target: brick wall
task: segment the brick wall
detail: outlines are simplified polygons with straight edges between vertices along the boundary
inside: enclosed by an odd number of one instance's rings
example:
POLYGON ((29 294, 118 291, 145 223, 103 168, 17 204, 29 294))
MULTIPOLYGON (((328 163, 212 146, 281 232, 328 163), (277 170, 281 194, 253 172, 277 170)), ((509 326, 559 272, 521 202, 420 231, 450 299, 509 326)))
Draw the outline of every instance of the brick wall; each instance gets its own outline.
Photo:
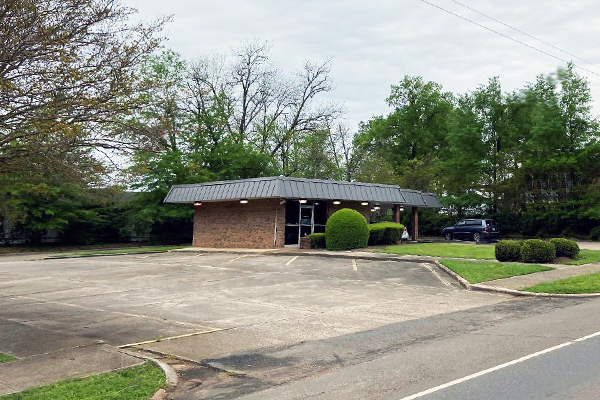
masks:
POLYGON ((370 206, 362 206, 359 202, 343 201, 338 205, 334 205, 332 201, 328 201, 328 218, 335 212, 341 209, 346 208, 354 209, 363 215, 368 223, 370 223, 370 206))
POLYGON ((276 248, 283 247, 284 241, 284 219, 285 205, 281 205, 279 199, 267 199, 251 200, 246 204, 240 204, 239 201, 206 203, 195 207, 193 242, 193 246, 197 247, 220 248, 276 248), (277 225, 277 240, 275 244, 275 225, 277 225))

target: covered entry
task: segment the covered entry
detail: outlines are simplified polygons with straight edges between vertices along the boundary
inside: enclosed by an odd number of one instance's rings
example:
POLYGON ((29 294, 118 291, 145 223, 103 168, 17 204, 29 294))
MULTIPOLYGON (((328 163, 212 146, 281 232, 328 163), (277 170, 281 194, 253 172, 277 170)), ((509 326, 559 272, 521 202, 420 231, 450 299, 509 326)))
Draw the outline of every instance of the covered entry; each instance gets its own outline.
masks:
POLYGON ((300 200, 286 200, 285 207, 285 234, 284 245, 295 245, 299 244, 300 238, 309 234, 316 233, 324 233, 326 223, 328 218, 327 211, 327 201, 321 200, 305 200, 301 202, 300 200))

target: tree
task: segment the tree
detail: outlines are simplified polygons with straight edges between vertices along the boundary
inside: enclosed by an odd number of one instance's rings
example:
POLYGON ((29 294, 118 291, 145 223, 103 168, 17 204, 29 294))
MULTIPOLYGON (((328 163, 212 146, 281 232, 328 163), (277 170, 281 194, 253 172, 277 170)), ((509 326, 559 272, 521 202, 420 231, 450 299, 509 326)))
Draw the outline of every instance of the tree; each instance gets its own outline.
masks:
POLYGON ((96 148, 113 149, 138 146, 138 137, 119 135, 118 127, 124 115, 141 105, 131 96, 135 83, 136 71, 142 59, 159 47, 160 39, 156 37, 166 19, 161 19, 149 25, 128 25, 127 20, 135 11, 122 6, 115 0, 5 0, 0 3, 0 87, 0 164, 6 172, 11 160, 67 153, 77 148, 96 148))
POLYGON ((439 169, 436 165, 439 159, 441 150, 445 148, 445 142, 448 118, 453 108, 453 97, 450 93, 444 92, 441 85, 433 82, 426 82, 420 77, 405 76, 399 85, 392 85, 391 94, 385 102, 396 109, 386 117, 376 117, 361 127, 356 143, 360 146, 374 146, 379 158, 385 158, 392 166, 401 186, 428 191, 439 191, 439 169))

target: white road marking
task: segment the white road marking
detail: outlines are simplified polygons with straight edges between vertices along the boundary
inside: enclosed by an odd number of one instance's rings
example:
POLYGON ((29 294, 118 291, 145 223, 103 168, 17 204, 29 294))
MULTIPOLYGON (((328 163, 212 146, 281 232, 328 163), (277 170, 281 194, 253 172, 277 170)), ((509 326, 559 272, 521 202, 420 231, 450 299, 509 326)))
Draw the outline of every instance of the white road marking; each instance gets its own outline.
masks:
POLYGON ((299 256, 296 256, 294 257, 290 260, 288 262, 287 261, 285 265, 288 266, 296 260, 299 256))
POLYGON ((453 289, 455 288, 450 284, 450 283, 443 279, 444 278, 440 276, 434 268, 429 265, 424 263, 420 264, 432 272, 441 282, 442 282, 447 286, 453 289))
MULTIPOLYGON (((195 328, 196 329, 200 328, 219 329, 217 328, 209 327, 193 323, 185 322, 183 321, 169 320, 162 318, 139 314, 108 310, 100 308, 87 307, 71 303, 50 300, 24 295, 14 295, 13 300, 22 299, 33 300, 39 303, 54 304, 63 306, 95 311, 108 313, 112 314, 138 318, 159 322, 167 324, 172 324, 195 328)), ((0 292, 0 296, 10 296, 8 293, 0 292)))
POLYGON ((233 259, 227 262, 232 262, 240 259, 243 258, 247 257, 250 254, 247 254, 240 256, 233 259))
POLYGON ((145 341, 133 343, 125 344, 116 347, 121 348, 133 347, 135 346, 153 343, 172 340, 177 339, 190 337, 205 334, 221 331, 226 330, 219 328, 215 328, 209 330, 180 335, 169 337, 164 338, 145 341))
POLYGON ((523 362, 536 357, 562 348, 573 344, 576 342, 580 342, 595 337, 600 336, 600 332, 597 332, 572 341, 571 341, 533 353, 500 365, 490 368, 481 371, 447 383, 429 389, 400 399, 401 400, 411 400, 419 398, 438 391, 476 378, 504 368, 523 362))
POLYGON ((352 259, 353 270, 356 271, 358 271, 356 259, 352 259))

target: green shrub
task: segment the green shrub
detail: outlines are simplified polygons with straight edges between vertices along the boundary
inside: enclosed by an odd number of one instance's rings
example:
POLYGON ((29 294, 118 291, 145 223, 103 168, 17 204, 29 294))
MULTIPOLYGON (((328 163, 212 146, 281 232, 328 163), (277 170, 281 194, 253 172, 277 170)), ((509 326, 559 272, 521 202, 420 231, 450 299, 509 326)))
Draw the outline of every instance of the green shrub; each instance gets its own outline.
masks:
POLYGON ((596 241, 600 240, 600 226, 597 226, 590 231, 590 235, 592 240, 596 240, 596 241))
POLYGON ((312 249, 325 248, 326 244, 325 233, 313 233, 306 236, 310 239, 310 248, 312 249))
POLYGON ((521 249, 521 258, 524 262, 529 263, 543 263, 552 262, 556 257, 556 249, 553 243, 547 242, 540 239, 530 239, 523 242, 521 249))
POLYGON ((379 245, 383 244, 385 228, 377 227, 373 227, 369 224, 369 234, 368 245, 370 246, 379 245))
POLYGON ((369 231, 369 239, 368 244, 371 245, 392 245, 397 243, 400 239, 405 228, 404 225, 390 222, 382 222, 368 225, 369 231))
POLYGON ((358 212, 352 209, 344 208, 331 215, 326 224, 326 248, 330 250, 345 250, 349 249, 362 248, 367 246, 369 237, 369 229, 365 218, 358 212))
POLYGON ((518 241, 514 240, 500 240, 495 246, 495 256, 497 260, 502 262, 511 261, 516 261, 520 259, 521 255, 521 251, 522 243, 518 241))
POLYGON ((555 245, 556 251, 556 257, 565 257, 574 258, 580 251, 579 247, 575 241, 563 238, 554 238, 549 241, 555 245))

